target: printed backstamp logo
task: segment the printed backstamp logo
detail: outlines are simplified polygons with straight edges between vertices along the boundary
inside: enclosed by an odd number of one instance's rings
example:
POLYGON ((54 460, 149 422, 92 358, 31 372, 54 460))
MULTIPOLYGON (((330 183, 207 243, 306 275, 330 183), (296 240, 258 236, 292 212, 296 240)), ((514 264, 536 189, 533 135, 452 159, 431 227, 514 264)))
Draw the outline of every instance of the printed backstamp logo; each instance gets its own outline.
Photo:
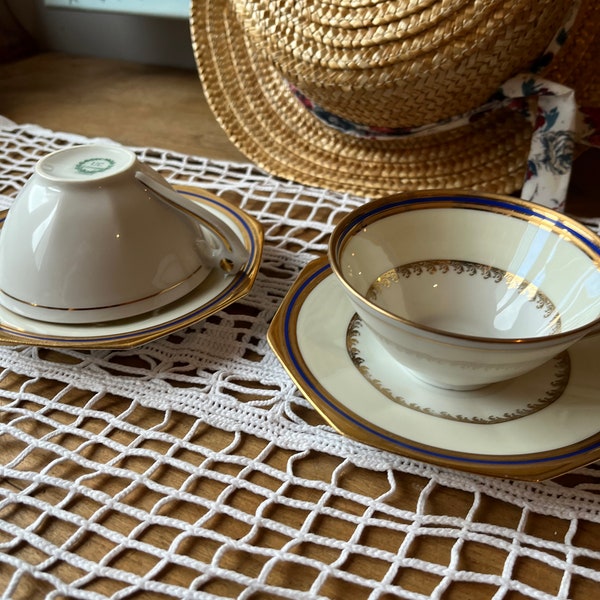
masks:
POLYGON ((91 158, 80 161, 75 167, 75 170, 79 173, 88 175, 100 173, 104 172, 110 169, 115 165, 115 161, 109 158, 97 157, 99 158, 91 158))

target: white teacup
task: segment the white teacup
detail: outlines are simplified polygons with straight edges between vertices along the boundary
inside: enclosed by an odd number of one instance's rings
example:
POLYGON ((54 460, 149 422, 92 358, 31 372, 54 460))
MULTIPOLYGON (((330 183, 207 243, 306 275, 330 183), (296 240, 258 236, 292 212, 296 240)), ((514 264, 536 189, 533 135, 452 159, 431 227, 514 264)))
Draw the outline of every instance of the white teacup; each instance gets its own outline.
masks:
POLYGON ((248 252, 231 228, 207 209, 177 193, 159 174, 138 160, 133 152, 118 146, 104 145, 87 145, 69 148, 49 154, 38 162, 34 172, 11 206, 0 233, 0 303, 10 310, 29 318, 60 323, 88 323, 126 318, 159 308, 180 298, 198 286, 215 267, 229 274, 238 271, 247 262, 248 252))
POLYGON ((394 358, 425 382, 447 389, 472 389, 521 375, 546 362, 586 335, 600 330, 600 237, 568 217, 527 202, 503 196, 456 191, 433 191, 402 194, 373 201, 353 210, 336 227, 330 239, 329 254, 331 265, 360 317, 394 358))

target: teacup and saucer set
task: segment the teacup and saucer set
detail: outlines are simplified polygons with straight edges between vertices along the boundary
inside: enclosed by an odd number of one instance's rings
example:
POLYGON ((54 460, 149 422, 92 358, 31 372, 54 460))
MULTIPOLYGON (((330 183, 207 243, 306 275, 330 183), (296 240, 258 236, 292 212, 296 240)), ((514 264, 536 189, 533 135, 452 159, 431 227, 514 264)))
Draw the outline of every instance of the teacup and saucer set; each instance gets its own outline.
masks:
POLYGON ((152 168, 138 160, 133 152, 118 146, 92 144, 63 149, 44 156, 8 211, 0 212, 0 343, 89 348, 122 348, 136 346, 198 322, 248 294, 258 273, 263 245, 263 232, 259 223, 239 208, 212 194, 192 187, 175 189, 152 168))
POLYGON ((579 223, 550 209, 506 196, 455 191, 433 191, 395 195, 366 203, 348 214, 335 228, 330 239, 328 256, 309 263, 287 294, 268 331, 269 343, 302 393, 336 430, 361 442, 433 464, 480 474, 527 480, 549 479, 600 459, 600 337, 594 334, 600 332, 600 238, 579 223))
MULTIPOLYGON (((312 262, 302 272, 277 311, 268 331, 268 342, 301 391, 333 427, 356 440, 434 464, 487 475, 536 480, 557 476, 600 458, 600 364, 600 246, 600 239, 583 225, 546 207, 504 196, 456 191, 430 191, 395 195, 365 203, 347 215, 331 233, 328 256, 312 262)), ((124 147, 105 145, 85 145, 60 150, 42 158, 9 210, 0 214, 0 343, 85 348, 123 348, 137 346, 193 324, 228 306, 249 292, 257 276, 264 244, 261 224, 236 206, 197 188, 176 189, 124 147)))

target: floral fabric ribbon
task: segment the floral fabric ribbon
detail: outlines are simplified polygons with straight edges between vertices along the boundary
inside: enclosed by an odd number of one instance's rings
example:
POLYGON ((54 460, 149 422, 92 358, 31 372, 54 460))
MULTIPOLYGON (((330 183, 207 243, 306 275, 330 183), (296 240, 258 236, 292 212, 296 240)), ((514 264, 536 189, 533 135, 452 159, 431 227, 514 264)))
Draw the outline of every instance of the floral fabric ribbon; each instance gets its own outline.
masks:
POLYGON ((537 73, 550 62, 565 41, 580 3, 575 1, 566 21, 545 52, 535 63, 530 72, 518 75, 507 81, 487 103, 462 115, 432 124, 413 128, 386 128, 358 124, 329 112, 308 98, 292 84, 288 84, 291 91, 312 114, 327 125, 346 134, 374 139, 389 139, 438 133, 468 124, 487 112, 508 106, 520 112, 532 122, 533 130, 525 180, 521 192, 522 198, 559 211, 564 210, 576 143, 600 147, 600 107, 582 107, 577 105, 574 91, 566 86, 541 78, 537 73), (533 112, 530 107, 530 99, 537 99, 537 108, 533 112))
POLYGON ((514 101, 509 105, 521 110, 524 115, 528 113, 526 98, 537 97, 537 111, 529 116, 533 124, 533 132, 528 160, 526 177, 521 192, 521 197, 556 210, 564 211, 571 169, 573 163, 575 143, 594 145, 600 145, 600 110, 577 106, 574 91, 566 86, 542 79, 530 74, 515 76, 503 85, 501 92, 514 101))

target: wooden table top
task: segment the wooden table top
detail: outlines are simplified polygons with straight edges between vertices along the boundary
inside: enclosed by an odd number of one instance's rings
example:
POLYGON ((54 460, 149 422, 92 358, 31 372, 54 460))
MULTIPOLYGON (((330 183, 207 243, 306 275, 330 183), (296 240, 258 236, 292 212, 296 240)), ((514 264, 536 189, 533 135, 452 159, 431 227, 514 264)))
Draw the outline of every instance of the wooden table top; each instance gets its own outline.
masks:
MULTIPOLYGON (((158 147, 212 158, 246 162, 245 158, 228 140, 214 119, 203 97, 201 85, 195 72, 111 61, 50 54, 39 54, 19 61, 0 65, 0 114, 18 123, 33 123, 53 130, 111 138, 126 145, 158 147)), ((494 552, 487 546, 473 547, 462 567, 480 572, 495 572, 505 557, 503 551, 494 552)), ((550 582, 557 579, 555 569, 533 560, 530 565, 523 566, 528 572, 525 578, 542 589, 552 589, 550 582)), ((514 507, 504 502, 489 500, 484 509, 493 523, 516 527, 514 507)), ((452 587, 446 598, 489 599, 494 592, 487 586, 461 582, 452 587)), ((371 489, 375 495, 383 485, 384 474, 367 472, 357 469, 347 477, 362 489, 371 489)), ((464 493, 455 491, 438 498, 435 510, 449 514, 460 514, 466 502, 464 493)), ((564 532, 564 525, 554 518, 539 517, 533 525, 538 535, 549 540, 564 532)), ((41 583, 24 575, 12 598, 39 598, 50 589, 40 588, 41 583)), ((586 182, 594 168, 581 162, 582 175, 577 178, 581 212, 589 212, 588 199, 590 186, 586 182)), ((588 599, 600 596, 598 584, 581 578, 572 588, 573 598, 588 599)), ((600 525, 580 523, 580 535, 592 549, 599 550, 600 525)), ((399 502, 413 503, 424 483, 419 477, 406 476, 405 495, 399 502)), ((315 574, 282 571, 273 575, 275 581, 297 582, 298 589, 306 589, 306 578, 315 574)), ((431 584, 421 578, 416 569, 412 574, 407 572, 403 581, 407 588, 426 594, 431 584)), ((420 549, 425 557, 443 560, 448 551, 444 544, 420 549)), ((156 421, 155 410, 139 408, 136 419, 140 425, 156 421)), ((234 587, 216 581, 209 591, 227 596, 236 594, 234 587)), ((255 456, 266 443, 257 438, 249 438, 244 451, 255 456)), ((24 506, 9 515, 2 513, 0 518, 26 522, 28 509, 24 506)), ((328 474, 335 466, 336 458, 322 456, 319 473, 328 474)), ((173 417, 173 429, 185 430, 191 417, 180 414, 173 417)), ((354 597, 351 589, 333 588, 329 591, 332 598, 354 597)), ((4 388, 18 389, 22 378, 13 376, 0 382, 4 388)), ((101 557, 106 548, 100 546, 83 548, 89 557, 101 557)), ((11 570, 0 568, 0 590, 4 590, 11 575, 11 570)), ((55 393, 52 381, 41 381, 36 384, 50 394, 55 393)), ((201 556, 210 549, 199 543, 188 551, 201 556)), ((173 567, 171 577, 185 582, 186 572, 173 567)), ((284 466, 287 454, 283 450, 270 460, 284 466)), ((503 598, 507 600, 530 597, 513 591, 503 598)), ((227 434, 208 427, 207 435, 216 438, 227 434)), ((107 579, 106 588, 97 590, 110 596, 112 583, 107 579)), ((60 532, 48 528, 46 536, 60 536, 60 532)), ((15 486, 14 482, 0 480, 0 486, 15 486)), ((372 576, 377 577, 377 566, 374 560, 372 576)), ((144 561, 143 557, 131 555, 131 560, 144 561)), ((591 563, 590 567, 600 570, 600 564, 591 563)), ((240 496, 240 502, 253 502, 240 496)), ((252 556, 245 556, 243 560, 252 561, 252 556)), ((113 410, 108 402, 104 410, 113 410)), ((135 597, 150 598, 155 596, 141 595, 135 597)), ((77 474, 62 474, 71 478, 77 474)))
POLYGON ((0 113, 18 123, 33 123, 55 130, 81 134, 90 137, 108 137, 126 145, 146 147, 163 147, 184 153, 196 154, 212 158, 247 162, 246 158, 231 144, 214 118, 204 98, 197 72, 116 61, 84 58, 51 53, 41 54, 16 62, 0 65, 0 113))

